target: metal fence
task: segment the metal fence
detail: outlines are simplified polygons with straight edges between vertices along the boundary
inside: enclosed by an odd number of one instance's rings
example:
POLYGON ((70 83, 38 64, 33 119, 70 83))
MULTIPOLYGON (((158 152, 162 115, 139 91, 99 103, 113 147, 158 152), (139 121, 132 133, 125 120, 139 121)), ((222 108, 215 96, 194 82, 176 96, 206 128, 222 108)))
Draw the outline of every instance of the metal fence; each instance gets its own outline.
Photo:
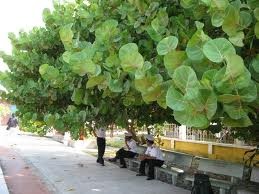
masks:
MULTIPOLYGON (((186 132, 186 140, 206 141, 210 142, 229 143, 234 143, 234 139, 231 135, 231 133, 230 129, 225 128, 224 127, 220 133, 216 133, 214 134, 206 130, 204 130, 192 129, 191 127, 187 127, 186 132)), ((178 125, 174 124, 164 124, 164 135, 165 137, 176 138, 176 139, 180 138, 179 133, 180 135, 180 130, 178 125)))

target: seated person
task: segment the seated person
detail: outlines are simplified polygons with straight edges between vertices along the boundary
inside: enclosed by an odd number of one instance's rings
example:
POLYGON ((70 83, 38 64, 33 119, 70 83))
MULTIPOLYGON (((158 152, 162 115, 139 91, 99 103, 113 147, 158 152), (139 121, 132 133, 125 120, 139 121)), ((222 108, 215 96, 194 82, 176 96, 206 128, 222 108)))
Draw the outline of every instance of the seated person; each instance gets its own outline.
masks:
POLYGON ((115 163, 117 159, 120 159, 120 167, 122 168, 126 168, 126 164, 124 158, 133 158, 137 155, 136 148, 137 147, 136 142, 133 138, 132 140, 132 135, 130 132, 126 133, 125 134, 125 148, 122 148, 116 152, 116 156, 113 158, 108 160, 115 163))
POLYGON ((164 162, 161 150, 157 147, 154 144, 154 137, 151 135, 147 135, 146 138, 147 145, 147 149, 144 155, 139 155, 139 159, 141 160, 140 168, 139 169, 139 173, 135 176, 145 176, 145 166, 147 163, 149 168, 148 171, 148 175, 147 180, 151 180, 154 179, 154 167, 156 166, 160 167, 162 166, 164 162))

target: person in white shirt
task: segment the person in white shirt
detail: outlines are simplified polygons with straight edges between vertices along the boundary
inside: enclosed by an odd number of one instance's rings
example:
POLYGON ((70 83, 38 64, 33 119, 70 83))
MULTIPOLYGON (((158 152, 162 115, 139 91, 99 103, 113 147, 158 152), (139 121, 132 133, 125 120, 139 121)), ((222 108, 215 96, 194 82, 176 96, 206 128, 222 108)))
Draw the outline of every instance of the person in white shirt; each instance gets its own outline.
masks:
POLYGON ((149 167, 148 171, 148 175, 147 180, 151 180, 154 179, 154 167, 156 166, 160 167, 162 166, 164 162, 161 150, 157 147, 154 144, 154 137, 151 135, 147 135, 146 138, 147 145, 147 149, 144 155, 139 155, 139 159, 141 160, 140 168, 139 169, 139 174, 138 172, 137 176, 145 176, 145 166, 147 163, 149 167))
POLYGON ((93 132, 95 136, 96 138, 97 136, 97 141, 98 153, 98 157, 96 162, 102 164, 100 165, 104 166, 104 161, 103 157, 105 152, 106 141, 105 137, 106 139, 106 129, 103 127, 101 127, 99 128, 94 131, 93 132))
POLYGON ((113 158, 108 160, 115 163, 117 159, 120 159, 120 168, 126 168, 125 158, 133 158, 137 155, 136 148, 137 147, 136 142, 133 138, 132 140, 132 133, 129 132, 125 133, 125 148, 122 148, 116 152, 116 156, 113 158))

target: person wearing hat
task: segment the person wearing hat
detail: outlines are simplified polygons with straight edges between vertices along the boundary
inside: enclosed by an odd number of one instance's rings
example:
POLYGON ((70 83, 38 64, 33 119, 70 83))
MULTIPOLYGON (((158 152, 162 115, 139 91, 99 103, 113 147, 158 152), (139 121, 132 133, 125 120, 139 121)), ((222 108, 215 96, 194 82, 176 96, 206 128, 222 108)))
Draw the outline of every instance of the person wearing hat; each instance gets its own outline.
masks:
POLYGON ((149 168, 148 171, 148 175, 147 180, 151 180, 154 179, 154 167, 156 166, 160 167, 162 166, 164 162, 161 150, 157 147, 154 144, 154 137, 151 135, 147 135, 146 138, 147 145, 147 149, 144 155, 140 155, 139 158, 141 161, 139 171, 140 172, 136 175, 139 176, 145 176, 145 166, 147 163, 149 168))
POLYGON ((126 133, 125 134, 125 148, 122 148, 117 151, 115 157, 111 159, 109 159, 109 161, 114 162, 116 162, 118 158, 120 161, 120 168, 126 168, 126 165, 125 158, 133 158, 137 155, 136 148, 137 147, 136 142, 133 138, 132 140, 132 133, 128 132, 126 133))

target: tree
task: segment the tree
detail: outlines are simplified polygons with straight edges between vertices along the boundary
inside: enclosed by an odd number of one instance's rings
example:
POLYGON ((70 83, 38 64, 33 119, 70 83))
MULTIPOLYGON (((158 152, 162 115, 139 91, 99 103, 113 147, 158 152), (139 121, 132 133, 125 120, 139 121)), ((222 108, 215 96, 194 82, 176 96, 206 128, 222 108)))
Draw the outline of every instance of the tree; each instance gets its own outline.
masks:
POLYGON ((14 49, 12 55, 1 54, 5 62, 9 65, 11 72, 1 75, 1 82, 10 92, 5 95, 7 99, 17 104, 21 117, 28 121, 34 120, 41 121, 43 125, 53 126, 60 130, 70 130, 73 134, 77 135, 80 129, 85 128, 85 121, 95 121, 99 124, 106 125, 113 123, 125 126, 128 119, 136 119, 139 124, 155 122, 160 123, 165 121, 178 122, 196 128, 209 128, 211 122, 216 122, 226 126, 235 127, 246 127, 253 125, 250 114, 257 118, 259 103, 258 97, 259 67, 258 43, 259 33, 259 7, 255 0, 240 1, 216 0, 182 0, 173 2, 168 0, 114 0, 106 1, 92 0, 88 2, 78 0, 74 3, 54 4, 54 11, 44 9, 43 16, 46 27, 33 29, 30 33, 21 32, 19 36, 10 35, 14 49))

